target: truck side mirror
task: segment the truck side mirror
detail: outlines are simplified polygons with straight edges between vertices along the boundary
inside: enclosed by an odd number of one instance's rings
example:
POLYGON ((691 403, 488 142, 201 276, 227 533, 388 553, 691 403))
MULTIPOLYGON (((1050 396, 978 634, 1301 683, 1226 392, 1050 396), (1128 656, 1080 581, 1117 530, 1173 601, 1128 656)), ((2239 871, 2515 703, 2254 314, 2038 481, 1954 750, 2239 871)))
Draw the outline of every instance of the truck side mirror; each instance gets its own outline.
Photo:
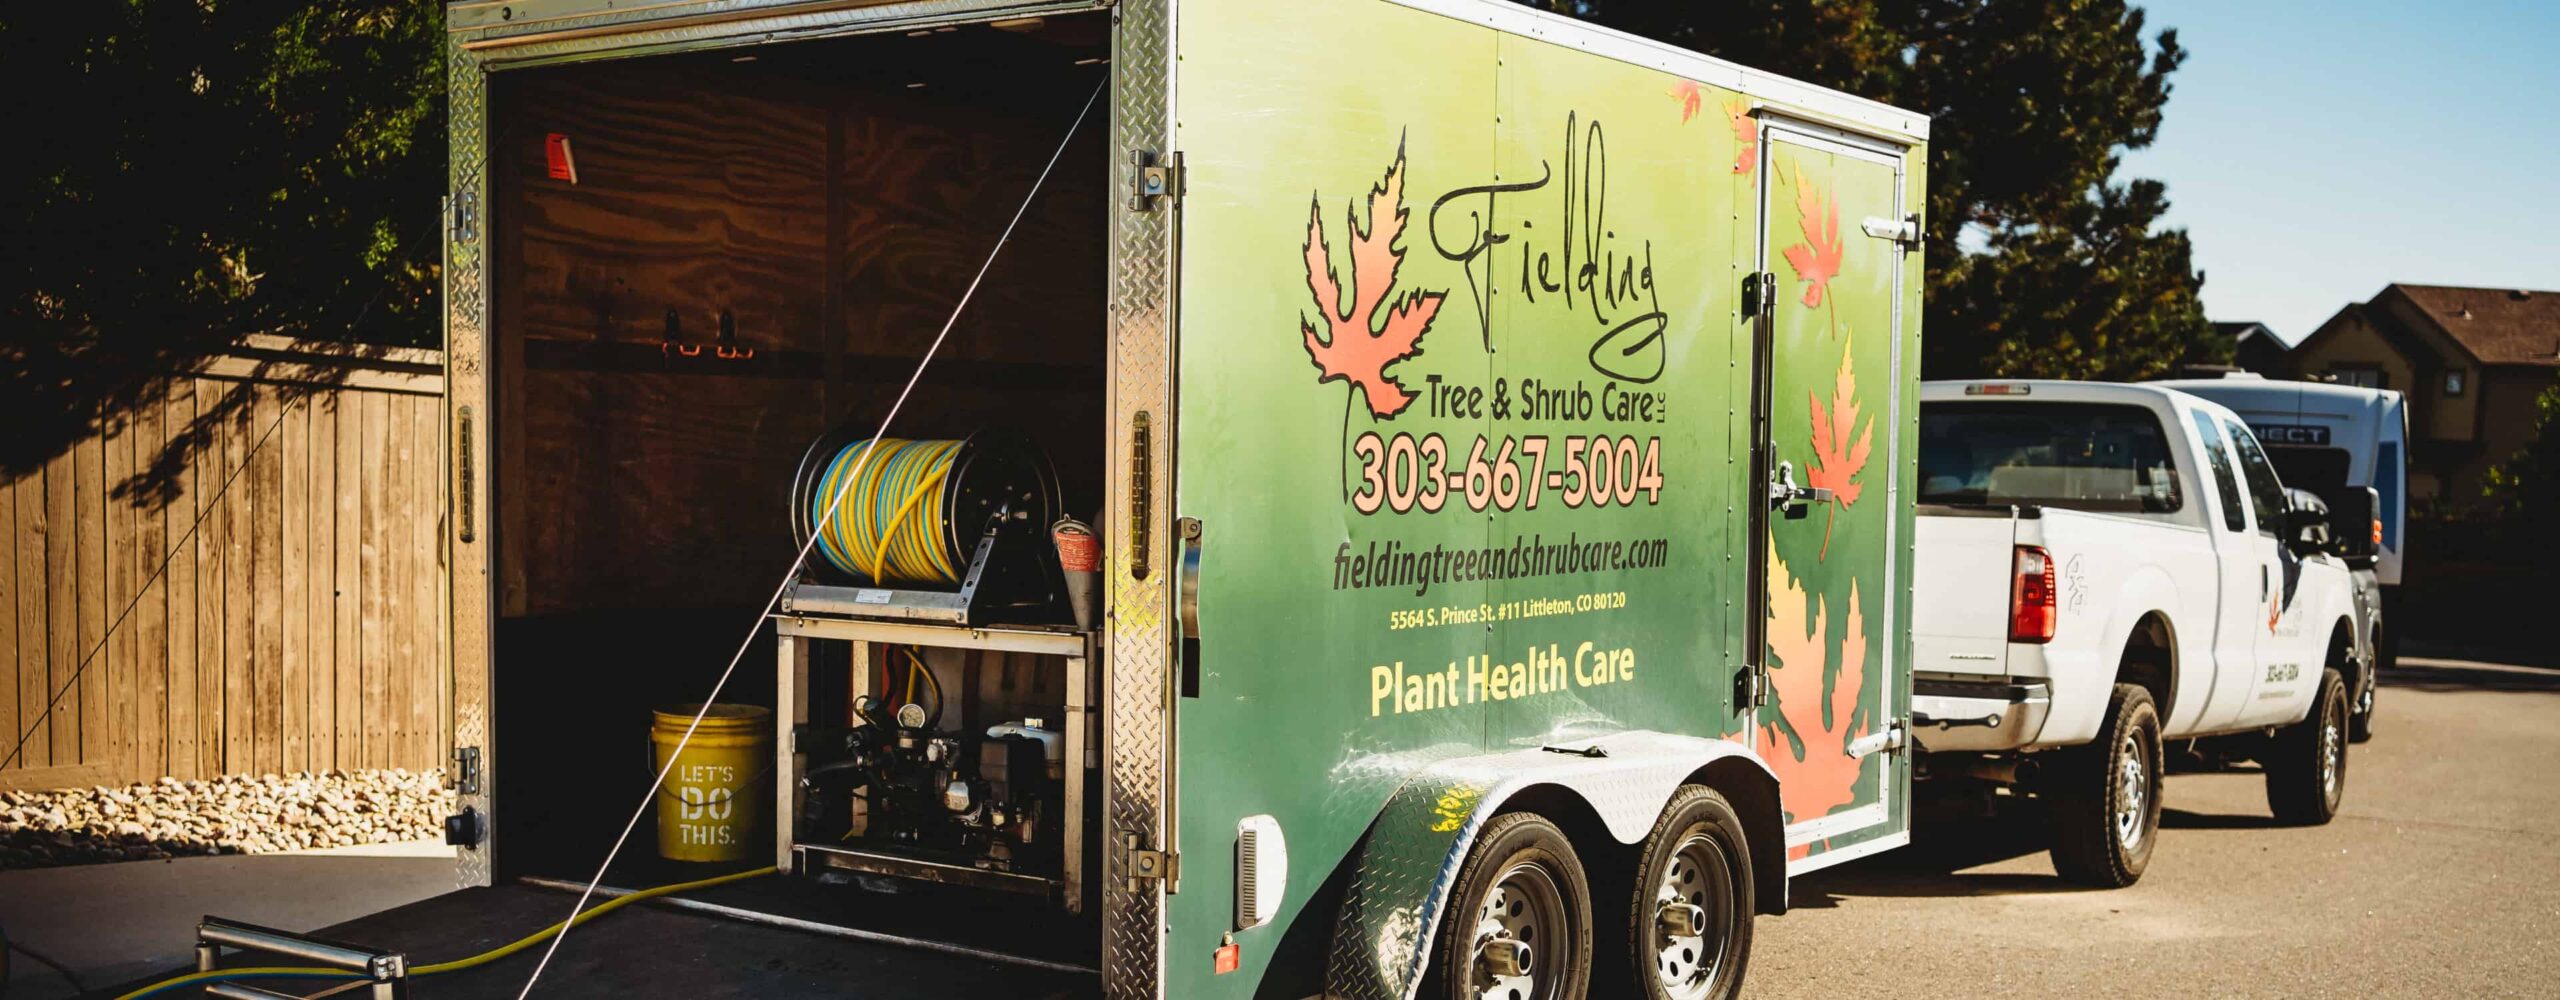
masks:
POLYGON ((2330 548, 2329 515, 2328 505, 2315 495, 2299 489, 2288 489, 2284 537, 2294 550, 2305 554, 2330 548))
POLYGON ((2351 565, 2362 568, 2371 566, 2377 556, 2381 541, 2380 505, 2378 492, 2370 487, 2342 488, 2324 496, 2330 507, 2330 534, 2337 553, 2347 558, 2351 565))

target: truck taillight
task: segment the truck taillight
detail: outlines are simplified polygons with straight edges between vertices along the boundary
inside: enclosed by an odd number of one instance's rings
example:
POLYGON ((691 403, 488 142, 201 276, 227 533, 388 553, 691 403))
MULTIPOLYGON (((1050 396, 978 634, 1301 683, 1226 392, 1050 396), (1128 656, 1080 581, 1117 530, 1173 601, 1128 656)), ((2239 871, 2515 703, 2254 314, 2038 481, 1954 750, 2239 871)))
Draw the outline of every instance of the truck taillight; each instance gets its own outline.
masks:
POLYGON ((2040 547, 2022 545, 2015 548, 2013 584, 2010 609, 2010 642, 2047 643, 2054 637, 2057 617, 2055 568, 2049 552, 2040 547))

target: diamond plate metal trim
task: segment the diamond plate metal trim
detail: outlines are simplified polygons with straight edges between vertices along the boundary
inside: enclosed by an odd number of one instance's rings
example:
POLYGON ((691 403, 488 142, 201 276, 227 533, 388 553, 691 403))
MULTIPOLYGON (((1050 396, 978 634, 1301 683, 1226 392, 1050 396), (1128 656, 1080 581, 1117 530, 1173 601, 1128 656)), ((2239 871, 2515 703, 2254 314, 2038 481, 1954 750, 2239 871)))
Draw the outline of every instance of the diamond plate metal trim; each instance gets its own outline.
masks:
MULTIPOLYGON (((477 57, 449 38, 448 42, 449 178, 452 215, 445 230, 445 365, 447 454, 462 446, 475 449, 470 461, 448 460, 449 470, 470 470, 475 482, 453 482, 452 489, 486 499, 491 466, 484 446, 492 421, 482 419, 470 440, 458 439, 458 408, 470 406, 487 415, 486 335, 487 265, 484 252, 487 191, 487 70, 477 57)), ((488 504, 468 505, 477 524, 448 526, 448 654, 451 663, 453 747, 481 747, 481 791, 461 798, 459 805, 476 810, 487 825, 493 814, 494 773, 499 765, 490 722, 491 669, 488 504)), ((456 884, 462 888, 490 885, 494 837, 486 837, 477 849, 457 850, 456 884)), ((456 514, 463 509, 458 492, 448 502, 456 514)))
MULTIPOLYGON (((1163 996, 1166 886, 1158 880, 1132 880, 1124 849, 1130 837, 1153 849, 1171 850, 1168 809, 1171 781, 1168 615, 1171 573, 1173 415, 1172 208, 1137 213, 1122 206, 1112 210, 1110 467, 1107 496, 1130 499, 1142 473, 1148 502, 1148 566, 1132 565, 1136 550, 1126 521, 1104 534, 1110 539, 1110 634, 1106 670, 1102 990, 1111 1000, 1156 1000, 1163 996), (1141 470, 1129 461, 1134 426, 1140 413, 1150 414, 1152 453, 1141 470)), ((1115 191, 1131 190, 1135 180, 1129 150, 1171 151, 1173 0, 1127 0, 1115 10, 1111 107, 1115 191)))
POLYGON ((1766 773, 1766 765, 1746 747, 1731 741, 1640 731, 1569 744, 1600 748, 1605 758, 1532 749, 1470 754, 1462 747, 1383 756, 1360 764, 1362 770, 1404 771, 1410 774, 1362 841, 1337 922, 1328 963, 1326 997, 1342 1000, 1411 1000, 1427 967, 1440 919, 1477 833, 1516 792, 1535 785, 1558 785, 1581 797, 1601 818, 1611 836, 1626 844, 1640 843, 1675 790, 1700 769, 1722 758, 1742 756, 1766 773))

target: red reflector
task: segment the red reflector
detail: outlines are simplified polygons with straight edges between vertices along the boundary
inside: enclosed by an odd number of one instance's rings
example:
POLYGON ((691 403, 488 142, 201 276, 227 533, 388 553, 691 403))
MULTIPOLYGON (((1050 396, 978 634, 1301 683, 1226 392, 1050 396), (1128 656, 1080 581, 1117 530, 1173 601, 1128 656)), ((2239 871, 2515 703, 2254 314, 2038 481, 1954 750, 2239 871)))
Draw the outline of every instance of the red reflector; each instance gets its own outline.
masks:
POLYGON ((2383 523, 2378 517, 2372 520, 2372 543, 2377 546, 2382 546, 2384 539, 2384 532, 2383 523))
POLYGON ((2052 558, 2047 550, 2032 546, 2016 546, 2015 553, 2009 639, 2013 642, 2042 644, 2054 638, 2057 619, 2056 576, 2052 558))
POLYGON ((548 177, 552 179, 567 181, 572 184, 577 183, 576 169, 568 135, 559 133, 547 133, 545 144, 548 177))
POLYGON ((1240 967, 1240 945, 1233 943, 1228 943, 1217 949, 1214 953, 1213 974, 1221 975, 1237 971, 1240 967))

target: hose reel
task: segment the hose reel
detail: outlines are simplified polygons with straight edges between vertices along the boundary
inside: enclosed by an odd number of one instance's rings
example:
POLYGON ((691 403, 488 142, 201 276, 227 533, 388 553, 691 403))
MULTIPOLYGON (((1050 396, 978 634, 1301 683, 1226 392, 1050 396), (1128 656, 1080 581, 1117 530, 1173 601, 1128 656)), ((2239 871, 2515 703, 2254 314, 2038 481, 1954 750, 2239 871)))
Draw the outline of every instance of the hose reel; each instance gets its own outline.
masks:
POLYGON ((1064 510, 1055 466, 1029 438, 1011 431, 982 431, 963 439, 868 439, 849 426, 820 437, 806 450, 794 477, 789 506, 794 543, 811 547, 810 582, 787 597, 784 610, 971 624, 995 621, 1029 626, 1071 623, 1058 557, 1047 531, 1064 510))

